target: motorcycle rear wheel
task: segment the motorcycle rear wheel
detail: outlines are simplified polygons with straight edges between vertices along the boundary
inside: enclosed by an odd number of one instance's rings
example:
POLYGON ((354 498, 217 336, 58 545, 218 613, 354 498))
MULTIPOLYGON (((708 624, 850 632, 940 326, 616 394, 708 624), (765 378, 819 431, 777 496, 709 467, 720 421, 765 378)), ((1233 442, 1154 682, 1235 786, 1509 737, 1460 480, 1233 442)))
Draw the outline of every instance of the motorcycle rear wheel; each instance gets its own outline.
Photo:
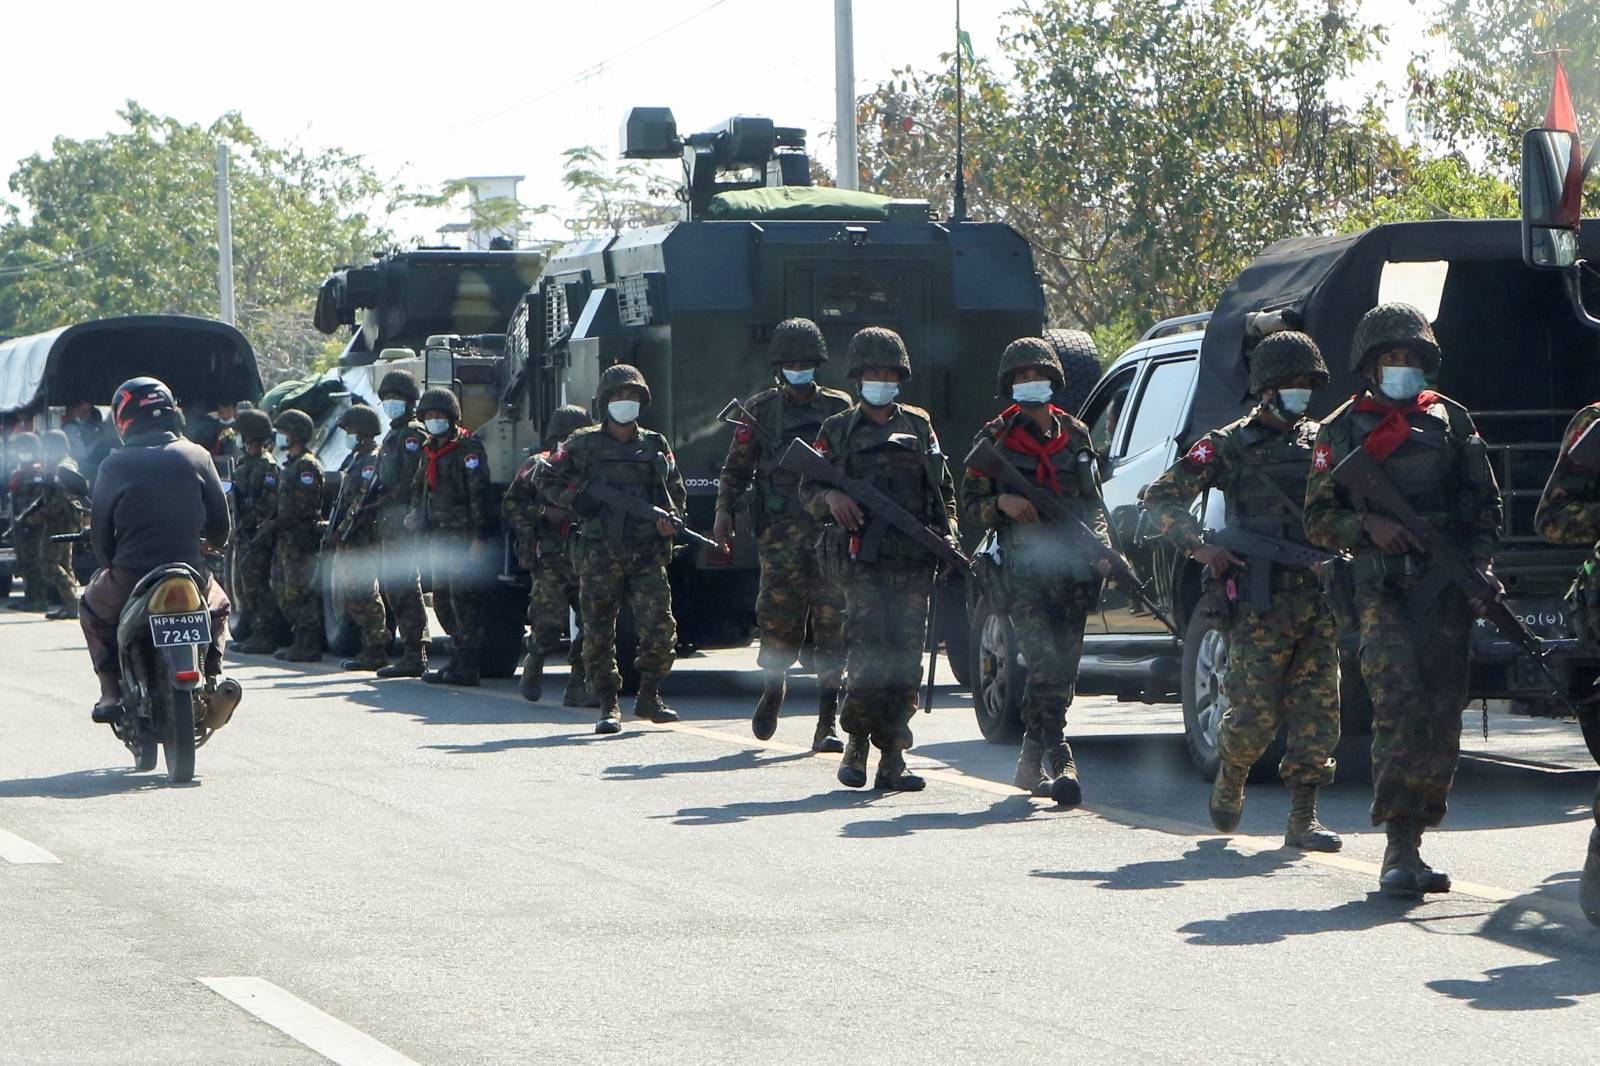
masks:
POLYGON ((192 693, 162 685, 160 692, 166 711, 162 743, 169 784, 186 784, 193 780, 195 765, 195 727, 194 706, 192 693))

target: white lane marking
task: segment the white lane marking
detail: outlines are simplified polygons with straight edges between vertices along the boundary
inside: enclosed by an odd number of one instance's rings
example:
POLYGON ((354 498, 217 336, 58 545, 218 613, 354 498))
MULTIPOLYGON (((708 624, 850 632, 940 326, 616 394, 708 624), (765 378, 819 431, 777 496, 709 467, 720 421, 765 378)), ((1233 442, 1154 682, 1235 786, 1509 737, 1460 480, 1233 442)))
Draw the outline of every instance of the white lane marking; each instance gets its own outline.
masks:
POLYGON ((252 1015, 339 1066, 419 1066, 414 1061, 264 979, 237 977, 197 978, 199 982, 252 1015))
POLYGON ((0 829, 0 857, 12 864, 56 864, 62 861, 55 855, 21 838, 0 829))

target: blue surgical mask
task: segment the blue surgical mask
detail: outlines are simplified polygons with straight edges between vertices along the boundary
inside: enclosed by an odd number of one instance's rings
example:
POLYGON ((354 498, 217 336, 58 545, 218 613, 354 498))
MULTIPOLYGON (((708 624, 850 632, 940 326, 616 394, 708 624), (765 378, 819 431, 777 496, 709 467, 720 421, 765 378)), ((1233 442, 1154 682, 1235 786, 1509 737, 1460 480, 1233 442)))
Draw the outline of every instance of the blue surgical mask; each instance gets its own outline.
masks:
POLYGON ((1397 401, 1406 401, 1414 399, 1422 391, 1426 384, 1425 373, 1421 368, 1398 366, 1385 366, 1380 369, 1379 389, 1387 398, 1397 401))
POLYGON ((403 400, 380 400, 380 405, 386 417, 391 421, 399 419, 407 413, 407 403, 403 400))
POLYGON ((1284 413, 1294 416, 1302 415, 1308 408, 1312 393, 1312 389, 1304 388, 1279 388, 1277 392, 1277 403, 1284 413))
POLYGON ((1014 383, 1012 387, 1012 398, 1017 404, 1025 406, 1036 406, 1049 403, 1053 397, 1054 386, 1049 380, 1014 383))
POLYGON ((634 400, 614 400, 607 403, 607 413, 612 420, 620 424, 631 424, 637 420, 641 407, 640 401, 634 400))
POLYGON ((885 406, 893 402, 899 393, 899 382, 869 381, 862 381, 860 388, 862 399, 871 406, 885 406))
POLYGON ((797 371, 784 369, 780 372, 789 385, 799 387, 810 385, 814 381, 816 370, 812 369, 801 370, 797 371))
POLYGON ((427 419, 424 424, 426 431, 431 435, 437 437, 442 436, 449 432, 451 425, 450 419, 427 419))
POLYGON ((275 444, 278 449, 285 449, 289 447, 289 441, 286 435, 278 432, 275 436, 275 444))

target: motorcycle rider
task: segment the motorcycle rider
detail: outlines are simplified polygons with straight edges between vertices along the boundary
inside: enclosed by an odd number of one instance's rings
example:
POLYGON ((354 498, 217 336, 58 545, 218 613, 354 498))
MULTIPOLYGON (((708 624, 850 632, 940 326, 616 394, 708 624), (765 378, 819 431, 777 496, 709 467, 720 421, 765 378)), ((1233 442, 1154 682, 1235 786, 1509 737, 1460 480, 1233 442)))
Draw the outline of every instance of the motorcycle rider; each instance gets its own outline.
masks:
POLYGON ((116 633, 121 612, 139 580, 153 569, 176 562, 190 565, 199 577, 211 617, 212 642, 203 658, 207 699, 236 705, 241 694, 236 682, 220 678, 230 604, 220 582, 212 579, 203 558, 202 540, 219 549, 230 539, 231 525, 225 494, 208 452, 178 435, 178 406, 168 386, 153 377, 127 380, 115 390, 111 402, 112 416, 124 445, 101 464, 93 495, 91 542, 102 565, 85 588, 79 603, 79 618, 102 693, 91 714, 97 723, 112 723, 120 713, 120 671, 116 633))

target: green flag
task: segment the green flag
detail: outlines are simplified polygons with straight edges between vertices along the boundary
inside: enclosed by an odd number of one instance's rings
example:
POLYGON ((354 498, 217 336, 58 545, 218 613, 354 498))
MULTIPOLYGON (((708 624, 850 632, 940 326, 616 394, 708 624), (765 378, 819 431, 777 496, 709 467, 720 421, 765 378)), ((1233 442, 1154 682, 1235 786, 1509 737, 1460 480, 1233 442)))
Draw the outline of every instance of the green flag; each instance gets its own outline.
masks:
POLYGON ((966 60, 969 65, 975 65, 975 55, 970 34, 964 30, 958 30, 958 45, 965 56, 966 60))

